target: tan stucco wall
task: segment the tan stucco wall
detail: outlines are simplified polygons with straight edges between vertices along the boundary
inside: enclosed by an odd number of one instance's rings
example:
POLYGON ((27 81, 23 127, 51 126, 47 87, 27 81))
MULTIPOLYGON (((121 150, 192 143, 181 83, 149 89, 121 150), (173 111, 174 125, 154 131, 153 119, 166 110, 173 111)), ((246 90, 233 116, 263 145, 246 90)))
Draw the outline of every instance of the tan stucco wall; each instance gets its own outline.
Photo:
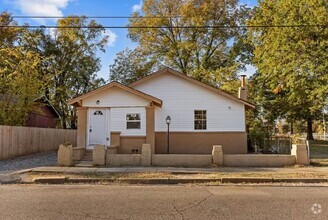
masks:
POLYGON ((136 148, 139 149, 139 154, 140 152, 141 154, 142 144, 146 143, 146 137, 144 136, 121 136, 120 139, 119 154, 130 154, 132 153, 132 149, 136 148))
POLYGON ((120 145, 120 136, 121 132, 117 132, 113 131, 114 132, 110 132, 110 146, 115 147, 121 146, 120 145))
POLYGON ((296 161, 296 157, 293 155, 276 155, 278 154, 271 155, 256 154, 252 155, 224 155, 224 166, 237 167, 281 167, 294 165, 296 161))
POLYGON ((172 166, 177 167, 181 166, 186 167, 202 167, 206 166, 207 167, 211 165, 212 163, 212 155, 194 155, 174 154, 168 154, 170 155, 164 154, 153 154, 152 157, 152 165, 155 166, 172 166))
POLYGON ((106 157, 106 165, 109 166, 140 166, 141 164, 141 154, 107 154, 106 157))
POLYGON ((296 164, 304 165, 308 165, 310 164, 310 160, 307 146, 304 144, 293 144, 292 146, 291 155, 294 155, 296 159, 296 164))
POLYGON ((151 106, 147 106, 149 107, 146 107, 146 143, 150 144, 151 148, 151 152, 154 153, 155 151, 155 107, 151 106))
POLYGON ((87 114, 87 108, 85 107, 77 107, 77 146, 80 147, 86 147, 86 138, 87 114))
MULTIPOLYGON (((244 132, 170 132, 170 154, 212 154, 213 145, 221 145, 223 148, 223 153, 228 154, 243 154, 247 153, 247 134, 244 132)), ((167 133, 165 132, 155 132, 155 154, 161 154, 166 153, 167 145, 166 137, 167 133)))

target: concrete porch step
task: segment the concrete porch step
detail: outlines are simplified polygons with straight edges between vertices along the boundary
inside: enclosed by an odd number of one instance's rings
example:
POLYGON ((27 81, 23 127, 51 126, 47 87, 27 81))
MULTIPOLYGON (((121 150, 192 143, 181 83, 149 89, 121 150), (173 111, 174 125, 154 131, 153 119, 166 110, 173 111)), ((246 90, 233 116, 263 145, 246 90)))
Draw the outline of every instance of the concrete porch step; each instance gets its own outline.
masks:
POLYGON ((81 160, 82 161, 92 161, 93 159, 93 153, 92 152, 94 151, 90 150, 86 150, 81 160))

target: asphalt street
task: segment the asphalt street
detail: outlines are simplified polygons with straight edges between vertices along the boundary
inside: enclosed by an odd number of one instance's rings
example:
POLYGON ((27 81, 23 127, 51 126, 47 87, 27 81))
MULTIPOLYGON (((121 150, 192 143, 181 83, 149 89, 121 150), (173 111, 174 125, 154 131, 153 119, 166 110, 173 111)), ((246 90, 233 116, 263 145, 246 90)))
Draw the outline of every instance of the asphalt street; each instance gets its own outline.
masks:
POLYGON ((269 219, 328 219, 328 187, 286 186, 207 186, 185 185, 156 185, 152 186, 136 185, 39 185, 0 185, 0 219, 269 219))

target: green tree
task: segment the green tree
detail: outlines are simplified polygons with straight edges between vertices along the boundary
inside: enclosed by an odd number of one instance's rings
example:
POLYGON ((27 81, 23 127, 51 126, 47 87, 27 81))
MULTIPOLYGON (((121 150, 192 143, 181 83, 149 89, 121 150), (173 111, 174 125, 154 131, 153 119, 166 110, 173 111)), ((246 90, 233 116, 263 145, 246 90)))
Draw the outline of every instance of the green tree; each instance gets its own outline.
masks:
POLYGON ((97 77, 96 73, 100 68, 100 60, 95 54, 99 50, 104 52, 107 41, 107 37, 102 36, 103 29, 101 25, 92 20, 88 22, 87 17, 70 17, 58 20, 58 24, 59 28, 54 30, 50 33, 43 29, 32 31, 25 37, 22 44, 26 46, 26 50, 38 52, 42 57, 42 61, 38 68, 41 75, 48 79, 45 95, 55 106, 61 117, 61 126, 65 128, 69 127, 76 128, 76 112, 72 107, 67 105, 67 100, 80 95, 98 87, 106 82, 102 79, 97 77), (75 28, 60 28, 65 26, 71 26, 75 28))
POLYGON ((241 52, 249 49, 243 42, 241 36, 245 35, 245 30, 236 28, 186 28, 189 27, 202 26, 206 27, 211 26, 235 26, 244 23, 249 14, 250 9, 239 5, 237 0, 193 0, 189 1, 171 0, 146 0, 143 5, 142 14, 138 13, 134 13, 130 21, 129 35, 132 40, 139 43, 138 49, 145 55, 165 65, 176 69, 203 82, 217 86, 221 86, 226 83, 237 79, 237 73, 243 66, 248 56, 248 52, 241 52), (137 27, 149 27, 159 28, 139 28, 137 27))
POLYGON ((327 26, 328 10, 328 5, 326 0, 265 0, 259 2, 259 7, 256 8, 254 16, 248 23, 248 25, 262 26, 293 26, 291 27, 264 27, 250 28, 250 38, 255 48, 254 53, 254 63, 258 69, 257 73, 253 76, 253 88, 257 102, 263 107, 263 112, 267 118, 273 120, 279 117, 284 117, 291 122, 295 120, 303 120, 307 122, 307 138, 313 140, 312 129, 313 120, 318 119, 327 100, 328 94, 328 75, 327 71, 328 67, 328 30, 327 26))
MULTIPOLYGON (((36 108, 34 100, 38 97, 38 94, 43 94, 43 79, 40 79, 38 75, 38 66, 40 62, 40 58, 37 53, 25 51, 17 42, 23 33, 23 30, 19 28, 10 27, 8 28, 0 28, 0 124, 11 125, 24 125, 28 113, 36 108)), ((0 25, 14 25, 16 24, 9 13, 3 12, 0 17, 0 25)))
POLYGON ((133 50, 126 48, 126 49, 117 53, 113 64, 109 66, 110 76, 110 81, 115 81, 119 82, 123 84, 128 84, 150 74, 151 72, 155 70, 155 65, 156 61, 151 61, 141 54, 137 49, 133 50))

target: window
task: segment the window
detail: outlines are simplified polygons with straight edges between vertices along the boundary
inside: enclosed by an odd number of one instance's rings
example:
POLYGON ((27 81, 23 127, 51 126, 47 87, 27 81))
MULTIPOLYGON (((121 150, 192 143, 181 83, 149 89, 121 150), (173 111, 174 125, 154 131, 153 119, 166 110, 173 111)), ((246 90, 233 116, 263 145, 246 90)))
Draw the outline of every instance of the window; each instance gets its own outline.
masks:
POLYGON ((126 117, 127 125, 127 129, 140 129, 141 122, 140 119, 140 115, 139 113, 136 113, 132 114, 127 114, 126 117))
POLYGON ((98 110, 94 112, 94 115, 103 115, 102 111, 98 110))
POLYGON ((197 130, 205 130, 207 129, 207 125, 206 110, 195 110, 194 113, 194 129, 197 130))

